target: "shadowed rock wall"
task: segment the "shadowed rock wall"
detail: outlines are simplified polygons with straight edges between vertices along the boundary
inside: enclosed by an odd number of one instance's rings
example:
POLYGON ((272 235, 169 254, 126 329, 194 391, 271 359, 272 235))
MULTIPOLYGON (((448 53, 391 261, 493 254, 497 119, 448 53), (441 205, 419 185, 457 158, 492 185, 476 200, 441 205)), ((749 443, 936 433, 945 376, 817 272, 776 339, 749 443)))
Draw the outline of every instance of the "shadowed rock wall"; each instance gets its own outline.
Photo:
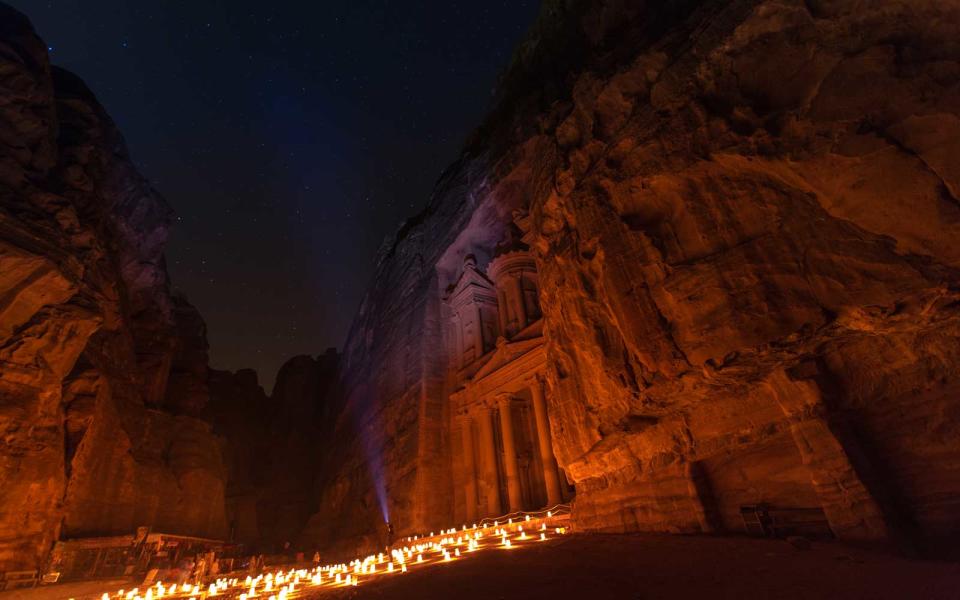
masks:
POLYGON ((489 251, 519 210, 538 264, 548 357, 547 400, 556 456, 576 488, 573 519, 581 530, 701 532, 740 530, 739 506, 763 501, 780 507, 821 508, 834 534, 844 539, 918 544, 955 539, 960 530, 960 368, 960 5, 931 0, 606 2, 545 2, 543 14, 502 80, 497 104, 460 159, 444 174, 426 210, 406 223, 380 253, 376 276, 355 320, 344 354, 345 400, 337 412, 316 513, 305 534, 306 541, 375 544, 383 540, 380 494, 400 535, 450 525, 458 491, 450 483, 456 448, 445 390, 440 296, 464 254, 489 251))
POLYGON ((318 357, 298 356, 286 362, 279 371, 272 394, 268 397, 258 383, 256 373, 251 370, 235 372, 211 371, 209 382, 211 397, 204 414, 222 440, 228 469, 227 512, 232 539, 262 551, 281 550, 286 542, 295 543, 318 502, 315 487, 329 429, 330 414, 340 390, 338 368, 339 356, 333 348, 318 357))
POLYGON ((206 343, 204 322, 187 302, 171 295, 162 255, 172 211, 132 166, 119 132, 90 92, 75 76, 49 66, 45 46, 22 15, 0 4, 0 206, 0 570, 38 567, 57 537, 132 533, 141 524, 163 531, 213 537, 225 536, 224 490, 226 478, 219 445, 208 424, 196 418, 206 401, 206 343))

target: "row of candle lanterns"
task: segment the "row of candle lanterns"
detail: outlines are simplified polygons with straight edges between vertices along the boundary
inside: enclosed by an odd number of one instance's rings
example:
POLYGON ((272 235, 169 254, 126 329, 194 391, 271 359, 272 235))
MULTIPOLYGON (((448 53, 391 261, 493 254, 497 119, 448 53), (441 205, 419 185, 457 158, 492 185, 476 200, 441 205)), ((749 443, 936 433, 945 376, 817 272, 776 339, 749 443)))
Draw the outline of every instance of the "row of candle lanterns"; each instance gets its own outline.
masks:
POLYGON ((546 521, 554 515, 549 511, 539 528, 529 528, 530 514, 516 523, 510 517, 502 526, 500 520, 467 527, 446 529, 426 537, 412 536, 405 540, 410 544, 391 549, 388 555, 380 553, 349 562, 301 569, 263 573, 245 578, 219 578, 205 587, 189 583, 164 585, 161 581, 144 589, 120 590, 114 594, 103 593, 98 600, 156 600, 176 598, 180 600, 205 600, 221 596, 241 600, 287 600, 309 589, 324 586, 358 586, 362 575, 365 579, 381 574, 406 573, 410 563, 418 565, 447 563, 461 558, 464 553, 472 553, 484 549, 498 548, 511 549, 519 542, 546 541, 551 530, 554 535, 563 535, 567 530, 563 527, 549 528, 546 521), (527 523, 530 534, 522 525, 527 523))

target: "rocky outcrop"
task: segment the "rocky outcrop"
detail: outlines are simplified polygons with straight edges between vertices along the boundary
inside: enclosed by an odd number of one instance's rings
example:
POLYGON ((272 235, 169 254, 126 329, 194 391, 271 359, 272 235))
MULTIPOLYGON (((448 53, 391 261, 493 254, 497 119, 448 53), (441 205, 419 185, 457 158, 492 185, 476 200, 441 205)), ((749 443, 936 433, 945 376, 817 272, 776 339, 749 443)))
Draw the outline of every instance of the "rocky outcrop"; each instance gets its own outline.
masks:
POLYGON ((253 547, 260 539, 261 529, 258 513, 258 500, 269 470, 269 454, 271 439, 266 433, 272 414, 272 404, 260 384, 255 371, 247 369, 234 372, 211 370, 208 379, 210 401, 204 409, 204 418, 213 424, 214 431, 222 439, 222 451, 228 475, 225 497, 230 538, 253 547))
POLYGON ((329 417, 339 392, 338 355, 333 348, 318 357, 298 356, 287 361, 279 371, 273 393, 268 398, 258 383, 256 373, 249 370, 232 373, 211 370, 209 381, 211 399, 203 414, 223 441, 228 471, 227 505, 232 539, 256 549, 274 551, 296 541, 317 504, 315 487, 329 429, 329 417))
POLYGON ((403 535, 453 523, 463 491, 451 484, 458 449, 444 371, 450 362, 441 297, 468 253, 483 267, 515 219, 537 260, 548 366, 546 388, 554 452, 575 490, 574 523, 583 530, 741 531, 740 506, 752 504, 821 509, 832 533, 842 539, 928 545, 960 534, 960 447, 954 441, 960 428, 960 152, 960 7, 929 0, 824 2, 793 0, 688 1, 684 2, 546 2, 540 20, 503 78, 498 104, 458 161, 444 174, 426 211, 407 222, 380 253, 376 276, 354 323, 344 353, 345 398, 336 415, 319 507, 304 537, 311 542, 377 544, 388 517, 403 535))
POLYGON ((960 10, 937 3, 891 1, 868 4, 745 2, 697 9, 667 37, 648 47, 604 78, 592 71, 578 77, 569 111, 553 134, 559 151, 552 187, 531 206, 533 243, 541 255, 541 278, 553 373, 550 379, 560 461, 579 485, 575 519, 584 528, 677 530, 736 529, 739 506, 755 502, 822 507, 835 535, 848 540, 951 536, 960 524, 950 515, 960 489, 955 473, 960 457, 941 436, 957 429, 958 345, 956 341, 960 205, 951 191, 950 166, 935 166, 960 107, 960 55, 953 39, 960 23, 960 10), (701 473, 710 490, 691 493, 691 471, 701 473), (717 524, 703 522, 701 504, 717 515, 717 524), (928 138, 922 145, 902 143, 913 136, 928 138))
POLYGON ((55 538, 127 533, 144 524, 159 530, 214 537, 225 536, 224 491, 226 477, 217 440, 206 423, 195 418, 205 402, 206 350, 202 320, 184 300, 172 297, 162 255, 172 211, 133 167, 119 132, 88 89, 74 76, 49 65, 46 48, 22 15, 0 4, 0 186, 0 570, 39 567, 55 538))

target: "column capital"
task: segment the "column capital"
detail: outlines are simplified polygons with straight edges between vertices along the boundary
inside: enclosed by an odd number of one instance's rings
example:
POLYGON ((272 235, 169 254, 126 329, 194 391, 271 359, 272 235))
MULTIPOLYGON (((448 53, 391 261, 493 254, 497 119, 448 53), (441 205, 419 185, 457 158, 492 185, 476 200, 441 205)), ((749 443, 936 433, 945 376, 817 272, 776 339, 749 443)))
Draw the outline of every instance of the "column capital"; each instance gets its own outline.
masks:
MULTIPOLYGON (((538 371, 528 376, 525 382, 528 386, 532 388, 536 386, 543 386, 545 383, 545 373, 538 371)), ((540 389, 542 392, 542 387, 540 389)))

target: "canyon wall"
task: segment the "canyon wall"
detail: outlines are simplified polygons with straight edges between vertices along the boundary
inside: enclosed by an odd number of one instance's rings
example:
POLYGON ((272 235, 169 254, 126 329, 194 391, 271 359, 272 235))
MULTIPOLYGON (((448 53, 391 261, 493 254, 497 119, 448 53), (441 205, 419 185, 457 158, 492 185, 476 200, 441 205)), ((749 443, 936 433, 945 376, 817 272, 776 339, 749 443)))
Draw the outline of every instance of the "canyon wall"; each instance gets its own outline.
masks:
POLYGON ((425 211, 405 223, 379 253, 376 276, 354 322, 343 357, 344 397, 332 421, 317 510, 303 536, 304 543, 377 545, 385 539, 385 519, 402 535, 459 523, 464 505, 458 428, 452 410, 444 295, 468 256, 485 269, 514 223, 537 262, 546 354, 545 393, 554 453, 574 490, 573 524, 584 531, 742 532, 741 505, 820 509, 833 535, 849 541, 892 542, 917 550, 955 542, 960 529, 960 139, 960 3, 931 0, 759 0, 651 2, 547 0, 540 18, 502 78, 494 109, 440 181, 425 211))
POLYGON ((185 299, 171 293, 162 253, 172 215, 170 209, 133 167, 119 132, 89 90, 75 76, 49 65, 46 47, 22 15, 0 3, 0 197, 0 570, 39 567, 57 538, 131 533, 144 524, 158 531, 222 538, 228 533, 223 498, 227 478, 219 441, 199 416, 207 400, 207 350, 204 322, 185 299))
POLYGON ((259 385, 254 370, 242 370, 235 373, 213 370, 209 378, 210 399, 203 416, 211 423, 214 431, 222 440, 227 473, 226 499, 230 538, 252 549, 269 552, 282 549, 286 543, 295 543, 317 504, 315 485, 322 459, 323 440, 329 429, 330 412, 339 393, 339 356, 333 348, 318 357, 298 356, 286 362, 279 371, 272 394, 268 397, 259 385))

